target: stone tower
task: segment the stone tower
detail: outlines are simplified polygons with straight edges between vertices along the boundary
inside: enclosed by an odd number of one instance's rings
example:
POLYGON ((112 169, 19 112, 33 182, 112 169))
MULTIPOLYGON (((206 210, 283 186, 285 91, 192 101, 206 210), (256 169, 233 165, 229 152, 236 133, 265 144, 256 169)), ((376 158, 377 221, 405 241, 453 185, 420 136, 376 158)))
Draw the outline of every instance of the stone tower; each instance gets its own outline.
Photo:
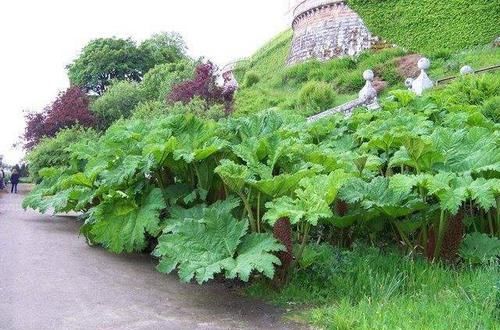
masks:
POLYGON ((288 59, 288 65, 299 63, 312 58, 320 60, 327 60, 336 57, 347 55, 353 56, 365 49, 371 48, 374 39, 358 14, 348 7, 345 0, 294 0, 292 5, 293 15, 293 21, 292 25, 294 33, 292 45, 288 59))

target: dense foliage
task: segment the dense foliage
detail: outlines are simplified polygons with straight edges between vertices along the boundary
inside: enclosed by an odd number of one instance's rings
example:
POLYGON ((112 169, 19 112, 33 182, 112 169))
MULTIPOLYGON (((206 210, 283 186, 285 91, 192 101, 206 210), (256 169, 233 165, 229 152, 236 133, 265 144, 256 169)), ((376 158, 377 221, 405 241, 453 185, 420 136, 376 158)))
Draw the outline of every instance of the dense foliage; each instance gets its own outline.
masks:
POLYGON ((500 137, 499 133, 500 79, 498 75, 465 77, 418 98, 401 87, 407 73, 401 71, 401 57, 416 48, 432 58, 431 79, 455 74, 465 64, 478 68, 499 63, 500 50, 490 47, 453 52, 463 46, 489 42, 496 2, 466 3, 460 0, 446 2, 408 1, 393 0, 351 0, 349 4, 359 11, 374 32, 405 47, 365 52, 356 57, 285 66, 292 34, 286 30, 251 57, 239 63, 236 72, 242 86, 236 95, 234 116, 227 117, 228 100, 223 97, 215 65, 189 60, 182 37, 174 33, 157 34, 139 45, 129 39, 100 39, 90 42, 67 69, 73 86, 43 112, 29 114, 26 135, 30 171, 38 184, 22 205, 43 212, 80 212, 84 221, 80 231, 91 245, 98 244, 115 253, 152 252, 162 273, 176 272, 182 281, 206 282, 217 277, 246 280, 258 279, 248 292, 285 304, 321 304, 303 317, 320 327, 343 328, 494 328, 498 319, 498 258, 500 254, 500 137), (339 115, 308 124, 303 117, 355 98, 363 84, 362 71, 373 68, 377 83, 390 87, 380 95, 384 107, 378 112, 359 109, 348 119, 339 115), (439 21, 447 25, 430 36, 428 25, 439 21), (282 289, 280 295, 269 289, 269 284, 282 289), (96 126, 100 133, 84 127, 96 126))
POLYGON ((473 46, 489 44, 498 36, 498 32, 500 5, 499 1, 481 0, 472 1, 466 0, 437 1, 433 0, 348 0, 349 5, 360 14, 372 33, 400 46, 415 51, 431 53, 437 50, 447 49, 455 51, 464 49, 473 46))
POLYGON ((303 262, 307 245, 310 240, 348 247, 356 240, 380 244, 392 243, 425 255, 431 260, 442 259, 455 263, 464 232, 479 232, 494 236, 500 236, 500 220, 498 210, 500 190, 500 159, 498 123, 484 115, 485 104, 498 95, 500 83, 498 76, 467 77, 446 88, 436 91, 421 99, 406 91, 393 91, 381 111, 373 112, 360 109, 351 118, 333 117, 309 125, 300 117, 269 111, 257 115, 214 122, 189 115, 163 116, 154 121, 137 119, 117 122, 98 140, 83 141, 70 146, 72 160, 65 166, 40 170, 43 181, 25 201, 24 206, 44 211, 52 208, 57 212, 84 211, 87 218, 82 230, 88 239, 118 253, 143 250, 158 239, 154 253, 160 260, 159 270, 167 272, 179 269, 179 276, 186 281, 194 277, 201 283, 220 273, 245 280, 254 272, 259 272, 272 279, 275 265, 281 264, 272 254, 285 248, 287 235, 297 244, 294 266, 303 262), (274 239, 271 233, 276 222, 282 219, 288 220, 294 233, 282 233, 274 239))
POLYGON ((213 63, 208 62, 200 64, 196 67, 194 76, 192 80, 187 80, 174 86, 168 96, 167 100, 171 102, 181 102, 185 104, 188 103, 197 97, 205 102, 205 107, 207 110, 212 106, 218 103, 223 103, 222 89, 217 82, 218 77, 217 73, 218 69, 213 63))
POLYGON ((81 54, 68 67, 68 73, 70 80, 73 84, 81 86, 88 92, 93 92, 101 96, 113 80, 123 80, 139 82, 147 71, 155 66, 161 64, 177 62, 186 58, 186 47, 180 35, 173 33, 164 33, 155 35, 138 45, 132 39, 102 38, 91 41, 83 48, 81 54))
POLYGON ((93 115, 89 110, 89 98, 79 87, 73 86, 58 95, 57 99, 41 113, 28 113, 26 116, 26 127, 24 135, 25 148, 30 149, 34 147, 43 137, 52 137, 62 129, 78 125, 85 127, 93 127, 95 124, 95 119, 93 115))
POLYGON ((44 138, 27 154, 26 159, 29 164, 31 178, 37 183, 40 179, 39 174, 38 174, 41 169, 49 167, 62 167, 69 163, 71 158, 71 154, 67 147, 81 140, 93 140, 98 138, 97 133, 92 129, 87 129, 77 126, 76 127, 64 129, 60 131, 52 138, 44 138))
POLYGON ((185 60, 174 63, 162 64, 156 66, 146 73, 142 82, 141 83, 141 88, 145 99, 164 102, 168 94, 169 95, 175 85, 192 78, 195 69, 194 64, 190 61, 185 60))
POLYGON ((94 114, 97 120, 98 128, 103 129, 107 128, 116 121, 121 118, 127 118, 131 116, 134 109, 140 102, 144 100, 140 87, 137 83, 125 81, 115 81, 106 91, 103 95, 94 101, 91 106, 91 110, 94 114))
POLYGON ((334 104, 335 98, 335 94, 332 88, 329 84, 324 82, 310 81, 301 88, 299 95, 299 104, 306 109, 310 109, 311 113, 317 113, 331 108, 334 104))

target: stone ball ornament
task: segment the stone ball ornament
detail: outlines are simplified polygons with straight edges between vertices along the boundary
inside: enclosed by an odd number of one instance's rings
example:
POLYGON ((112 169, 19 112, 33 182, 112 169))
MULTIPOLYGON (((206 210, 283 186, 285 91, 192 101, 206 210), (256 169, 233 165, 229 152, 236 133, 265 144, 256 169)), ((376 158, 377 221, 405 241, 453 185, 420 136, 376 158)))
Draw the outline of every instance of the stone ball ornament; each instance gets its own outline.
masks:
POLYGON ((363 72, 363 79, 367 81, 373 81, 374 77, 374 72, 372 70, 368 69, 363 72))
POLYGON ((430 68, 431 64, 430 60, 426 58, 421 58, 417 63, 418 68, 421 70, 428 70, 430 68))
POLYGON ((465 66, 463 66, 460 70, 460 74, 463 75, 473 74, 475 72, 473 68, 471 66, 467 65, 465 66))

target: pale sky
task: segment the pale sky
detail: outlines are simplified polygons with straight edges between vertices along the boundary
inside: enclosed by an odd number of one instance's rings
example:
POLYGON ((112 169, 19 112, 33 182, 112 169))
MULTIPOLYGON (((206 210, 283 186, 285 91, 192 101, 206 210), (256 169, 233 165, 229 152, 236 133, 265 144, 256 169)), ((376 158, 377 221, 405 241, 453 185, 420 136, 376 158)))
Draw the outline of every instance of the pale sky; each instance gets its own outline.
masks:
POLYGON ((205 56, 221 66, 235 59, 247 57, 278 33, 288 28, 291 24, 288 12, 289 0, 202 0, 190 1, 168 0, 87 0, 83 1, 61 0, 16 0, 2 2, 0 16, 0 63, 2 67, 0 81, 0 155, 4 155, 4 162, 14 164, 24 156, 21 148, 12 148, 24 131, 23 110, 40 110, 54 99, 58 93, 69 86, 65 68, 79 53, 82 47, 92 39, 103 37, 130 37, 139 42, 154 33, 165 31, 176 31, 182 34, 193 57, 205 56))

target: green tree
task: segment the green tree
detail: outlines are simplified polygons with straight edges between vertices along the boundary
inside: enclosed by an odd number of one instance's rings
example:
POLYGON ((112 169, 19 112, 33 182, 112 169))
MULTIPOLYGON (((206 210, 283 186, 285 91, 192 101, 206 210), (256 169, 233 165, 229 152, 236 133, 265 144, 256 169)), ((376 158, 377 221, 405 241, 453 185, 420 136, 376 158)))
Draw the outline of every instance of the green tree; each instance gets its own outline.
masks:
POLYGON ((161 32, 163 33, 154 34, 148 39, 142 42, 139 47, 144 57, 143 59, 147 68, 152 68, 159 64, 170 63, 174 63, 187 58, 186 52, 187 48, 182 36, 178 33, 174 32, 161 32))
POLYGON ((174 63, 163 64, 157 65, 145 74, 144 78, 141 85, 145 99, 153 101, 156 100, 164 102, 166 97, 171 91, 173 86, 181 82, 192 78, 194 70, 194 62, 187 60, 184 60, 174 63))
POLYGON ((99 129, 107 129, 112 123, 121 118, 126 118, 130 117, 134 109, 143 99, 141 91, 137 83, 125 81, 117 81, 110 86, 102 96, 95 100, 90 109, 96 114, 99 129))
POLYGON ((102 38, 93 40, 86 45, 79 56, 67 67, 69 78, 72 84, 81 86, 88 92, 102 95, 111 84, 113 80, 141 81, 144 74, 158 64, 173 63, 185 58, 186 46, 181 36, 176 33, 163 33, 154 35, 149 39, 143 41, 139 46, 132 39, 108 38, 102 38))
POLYGON ((72 84, 81 86, 88 92, 93 92, 101 96, 114 79, 134 81, 140 81, 145 69, 144 61, 140 51, 133 40, 129 39, 107 38, 101 38, 92 41, 84 47, 79 57, 67 67, 69 78, 72 84))

